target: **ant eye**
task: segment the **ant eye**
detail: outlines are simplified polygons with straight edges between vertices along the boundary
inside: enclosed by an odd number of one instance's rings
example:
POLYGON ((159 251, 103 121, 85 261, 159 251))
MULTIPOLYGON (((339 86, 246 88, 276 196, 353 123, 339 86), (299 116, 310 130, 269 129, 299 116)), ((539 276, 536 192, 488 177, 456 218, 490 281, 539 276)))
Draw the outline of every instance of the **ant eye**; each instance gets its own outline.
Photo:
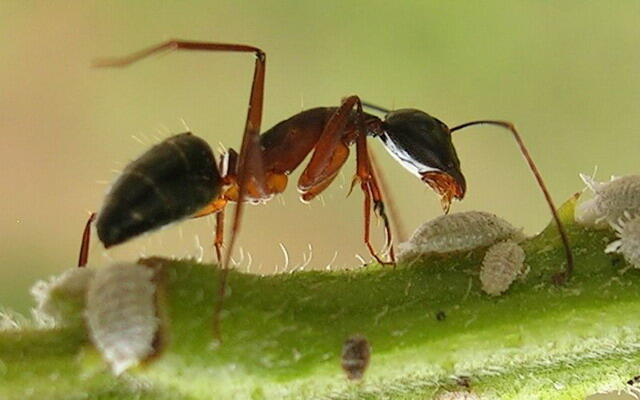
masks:
POLYGON ((436 118, 433 119, 440 125, 440 126, 444 131, 449 132, 449 129, 447 125, 445 124, 440 120, 436 118))

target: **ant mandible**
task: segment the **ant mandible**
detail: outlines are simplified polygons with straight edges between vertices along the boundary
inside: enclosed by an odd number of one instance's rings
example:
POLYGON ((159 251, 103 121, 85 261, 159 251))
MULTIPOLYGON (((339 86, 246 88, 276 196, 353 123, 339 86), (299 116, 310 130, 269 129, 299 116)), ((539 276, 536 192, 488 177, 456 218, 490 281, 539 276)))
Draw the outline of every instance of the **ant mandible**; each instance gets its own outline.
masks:
MULTIPOLYGON (((248 111, 243 139, 239 154, 231 148, 223 155, 218 167, 209 144, 189 132, 173 136, 156 145, 127 166, 108 194, 96 224, 99 239, 107 247, 121 243, 141 234, 181 219, 216 214, 215 248, 218 260, 222 259, 224 211, 228 202, 236 202, 229 245, 222 264, 219 297, 214 316, 215 332, 219 337, 219 314, 222 308, 230 257, 239 232, 244 202, 262 203, 285 190, 289 174, 313 151, 312 157, 297 182, 302 199, 309 202, 330 185, 349 156, 351 146, 355 143, 357 168, 352 187, 358 182, 364 194, 364 242, 373 257, 381 264, 395 264, 389 220, 386 215, 382 193, 367 147, 366 136, 378 137, 396 160, 440 195, 443 209, 446 214, 453 199, 462 199, 467 189, 450 133, 474 125, 493 125, 505 128, 511 132, 536 179, 552 212, 566 252, 567 268, 557 276, 562 280, 568 279, 573 269, 573 258, 567 236, 545 184, 514 125, 507 121, 487 120, 473 121, 451 128, 436 118, 416 109, 389 110, 362 102, 357 95, 344 98, 340 107, 319 107, 300 112, 260 134, 263 106, 266 53, 257 47, 237 44, 171 40, 124 57, 99 61, 96 66, 123 67, 159 52, 177 50, 254 53, 256 58, 248 111), (370 220, 372 208, 383 221, 389 260, 385 261, 377 254, 370 242, 370 220), (363 107, 386 114, 384 120, 363 111, 363 107)), ((85 228, 78 265, 83 266, 87 263, 90 225, 96 215, 92 214, 85 228)))

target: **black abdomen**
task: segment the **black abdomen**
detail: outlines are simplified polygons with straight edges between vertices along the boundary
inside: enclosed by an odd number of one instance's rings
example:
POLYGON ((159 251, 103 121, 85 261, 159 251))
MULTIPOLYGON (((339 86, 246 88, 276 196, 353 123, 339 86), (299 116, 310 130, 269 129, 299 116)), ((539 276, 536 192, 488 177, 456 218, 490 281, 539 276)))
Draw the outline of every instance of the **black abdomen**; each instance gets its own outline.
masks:
POLYGON ((221 187, 221 180, 211 148, 205 141, 189 133, 183 133, 169 138, 156 145, 128 165, 112 187, 105 201, 97 222, 97 232, 100 239, 106 247, 121 243, 138 235, 192 215, 212 201, 219 194, 221 187))

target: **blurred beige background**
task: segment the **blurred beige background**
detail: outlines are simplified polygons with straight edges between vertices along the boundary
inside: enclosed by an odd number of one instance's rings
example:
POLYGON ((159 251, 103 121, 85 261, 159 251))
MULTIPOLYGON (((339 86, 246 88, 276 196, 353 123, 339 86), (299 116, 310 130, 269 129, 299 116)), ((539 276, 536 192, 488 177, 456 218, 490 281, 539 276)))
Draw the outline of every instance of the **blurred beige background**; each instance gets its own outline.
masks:
MULTIPOLYGON (((590 2, 490 1, 479 3, 359 1, 320 1, 84 2, 0 1, 0 211, 0 305, 25 311, 31 306, 27 290, 34 280, 75 266, 81 231, 89 210, 99 210, 105 191, 124 165, 160 139, 185 130, 183 122, 217 148, 219 144, 239 148, 245 116, 253 64, 251 55, 186 53, 153 58, 123 70, 90 69, 90 60, 99 56, 122 55, 170 38, 248 43, 262 47, 268 55, 264 125, 265 129, 305 108, 336 104, 349 93, 389 107, 418 107, 453 125, 477 118, 501 118, 517 123, 558 204, 582 187, 577 175, 599 166, 598 178, 607 179, 610 174, 637 173, 640 117, 640 2, 590 2)), ((295 177, 285 195, 265 206, 248 208, 239 243, 246 253, 240 268, 246 269, 251 253, 251 270, 264 273, 285 267, 280 242, 288 249, 291 268, 312 256, 307 268, 358 266, 357 254, 370 258, 362 242, 361 193, 345 198, 354 167, 353 160, 323 197, 306 206, 297 200, 295 177)), ((465 202, 454 204, 453 212, 474 209, 492 211, 533 233, 543 228, 550 218, 543 199, 508 133, 488 127, 462 131, 454 138, 469 185, 465 202)), ((91 262, 151 255, 198 256, 201 243, 205 259, 211 258, 212 220, 203 219, 186 222, 130 242, 107 253, 94 241, 91 262)), ((438 197, 391 159, 378 142, 370 142, 385 173, 397 208, 410 232, 418 223, 441 214, 438 197)))

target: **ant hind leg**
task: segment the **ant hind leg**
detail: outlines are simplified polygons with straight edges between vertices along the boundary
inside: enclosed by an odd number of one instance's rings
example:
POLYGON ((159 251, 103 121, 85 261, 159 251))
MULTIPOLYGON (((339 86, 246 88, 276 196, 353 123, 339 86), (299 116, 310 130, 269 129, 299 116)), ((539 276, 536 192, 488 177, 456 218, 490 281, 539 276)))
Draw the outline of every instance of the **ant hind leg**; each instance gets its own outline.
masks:
POLYGON ((78 267, 84 267, 87 265, 89 249, 91 233, 91 226, 96 217, 96 213, 94 212, 90 214, 90 215, 85 225, 83 232, 78 262, 78 267))

